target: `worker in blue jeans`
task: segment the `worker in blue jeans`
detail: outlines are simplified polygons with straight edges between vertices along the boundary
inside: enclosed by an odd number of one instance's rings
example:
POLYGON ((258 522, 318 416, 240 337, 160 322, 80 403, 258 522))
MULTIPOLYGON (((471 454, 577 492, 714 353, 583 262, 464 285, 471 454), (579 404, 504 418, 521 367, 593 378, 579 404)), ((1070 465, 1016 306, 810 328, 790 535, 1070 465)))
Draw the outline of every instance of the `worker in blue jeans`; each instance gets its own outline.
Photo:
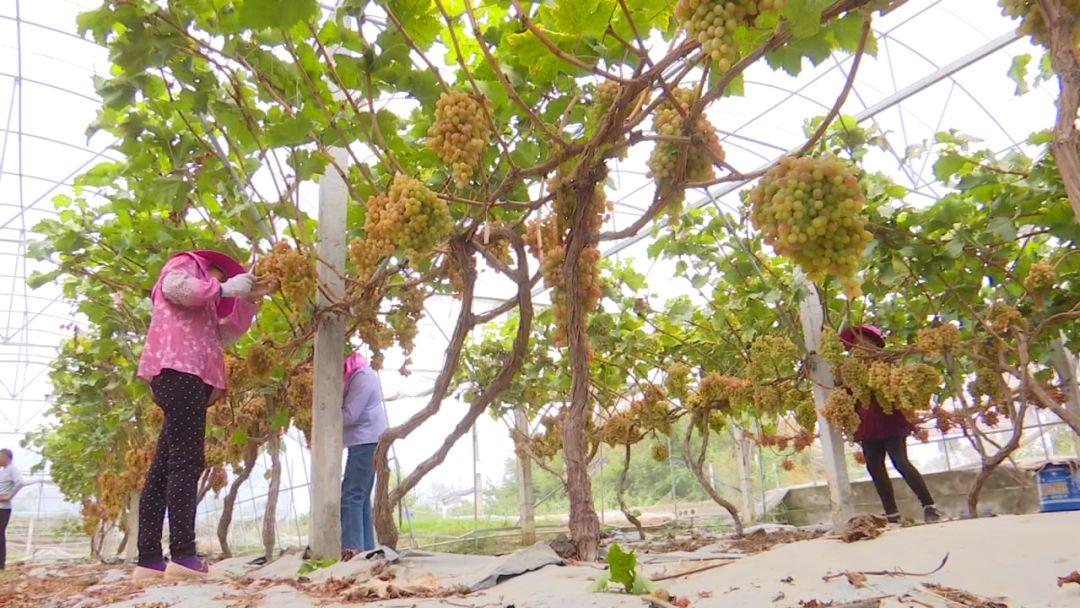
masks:
POLYGON ((347 453, 341 499, 342 559, 346 561, 358 553, 374 549, 376 542, 372 517, 371 494, 375 479, 374 454, 379 438, 388 426, 379 377, 360 353, 354 353, 346 358, 344 367, 343 426, 343 438, 347 453))

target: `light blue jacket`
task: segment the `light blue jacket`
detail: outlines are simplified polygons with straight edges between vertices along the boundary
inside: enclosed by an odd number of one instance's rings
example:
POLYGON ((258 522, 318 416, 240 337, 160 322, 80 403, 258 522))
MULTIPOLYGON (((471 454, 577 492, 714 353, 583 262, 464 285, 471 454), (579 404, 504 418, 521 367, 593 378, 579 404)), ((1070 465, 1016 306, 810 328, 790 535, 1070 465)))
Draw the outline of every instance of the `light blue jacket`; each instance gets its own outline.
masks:
POLYGON ((345 447, 366 444, 377 443, 381 435, 388 427, 388 423, 384 407, 382 390, 377 373, 369 366, 363 366, 355 371, 349 379, 345 389, 342 409, 343 421, 343 438, 345 447))

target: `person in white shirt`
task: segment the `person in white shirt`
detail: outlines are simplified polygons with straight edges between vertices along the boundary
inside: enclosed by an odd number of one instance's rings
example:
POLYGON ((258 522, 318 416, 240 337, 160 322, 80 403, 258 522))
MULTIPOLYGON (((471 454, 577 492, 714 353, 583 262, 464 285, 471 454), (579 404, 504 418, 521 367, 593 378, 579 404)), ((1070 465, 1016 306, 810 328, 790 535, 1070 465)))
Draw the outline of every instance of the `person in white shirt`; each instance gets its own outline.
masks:
POLYGON ((6 529, 12 513, 12 500, 18 492, 24 485, 19 471, 13 464, 13 452, 8 449, 0 449, 0 570, 4 570, 6 565, 6 529))

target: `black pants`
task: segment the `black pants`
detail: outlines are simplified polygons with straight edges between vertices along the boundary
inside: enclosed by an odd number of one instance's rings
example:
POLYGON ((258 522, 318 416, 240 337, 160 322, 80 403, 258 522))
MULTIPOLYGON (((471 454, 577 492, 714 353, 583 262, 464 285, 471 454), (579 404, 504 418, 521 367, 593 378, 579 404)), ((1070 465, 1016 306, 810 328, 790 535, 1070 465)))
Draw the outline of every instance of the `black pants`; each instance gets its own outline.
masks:
POLYGON ((0 570, 4 570, 6 566, 6 529, 10 520, 12 509, 0 509, 0 570))
POLYGON ((139 506, 138 547, 140 565, 149 565, 163 560, 161 541, 164 516, 168 512, 171 558, 176 559, 195 555, 195 522, 197 485, 205 464, 204 444, 206 411, 212 389, 197 376, 165 369, 151 384, 154 400, 164 411, 164 422, 153 459, 144 484, 139 506))
POLYGON ((908 485, 917 496, 924 507, 935 503, 922 476, 910 461, 907 454, 907 436, 901 436, 877 440, 868 440, 861 443, 867 467, 885 511, 886 515, 899 514, 891 481, 886 470, 885 459, 887 453, 894 467, 902 476, 908 485))

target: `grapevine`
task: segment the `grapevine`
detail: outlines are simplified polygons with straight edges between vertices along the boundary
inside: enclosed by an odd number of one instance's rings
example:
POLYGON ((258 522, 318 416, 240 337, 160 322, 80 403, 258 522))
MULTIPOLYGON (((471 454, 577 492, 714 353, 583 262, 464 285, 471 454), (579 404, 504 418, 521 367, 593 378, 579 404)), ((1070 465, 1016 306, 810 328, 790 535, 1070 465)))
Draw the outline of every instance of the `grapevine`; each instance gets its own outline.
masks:
POLYGON ((427 145, 445 162, 452 168, 454 182, 459 189, 467 186, 471 177, 481 163, 484 152, 492 136, 492 132, 485 118, 489 111, 490 101, 486 98, 478 99, 470 94, 459 91, 451 91, 442 93, 436 104, 435 121, 429 129, 427 145))
POLYGON ((865 229, 866 220, 862 212, 865 200, 859 183, 856 167, 833 157, 816 158, 787 156, 766 172, 757 186, 744 195, 751 206, 751 218, 756 228, 764 233, 764 239, 778 254, 790 257, 803 269, 811 280, 820 281, 828 274, 837 275, 847 296, 856 297, 862 293, 855 275, 862 252, 873 236, 865 229))
POLYGON ((740 57, 739 44, 736 38, 736 29, 754 25, 758 16, 767 11, 775 11, 783 8, 784 0, 679 0, 675 10, 676 16, 687 30, 689 36, 701 44, 703 50, 716 65, 721 73, 729 71, 740 57))
MULTIPOLYGON (((690 135, 696 141, 691 144, 668 141, 658 141, 648 161, 649 175, 656 180, 660 196, 671 211, 677 211, 685 197, 685 190, 678 185, 683 181, 697 182, 714 178, 713 163, 724 161, 724 151, 713 127, 704 116, 700 116, 690 135), (680 155, 685 155, 685 170, 680 176, 680 155)), ((699 96, 694 90, 683 88, 673 92, 678 106, 669 99, 660 104, 655 111, 653 119, 653 128, 657 135, 668 137, 686 137, 684 119, 678 108, 686 112, 699 96)))
MULTIPOLYGON (((1004 15, 1022 20, 1017 30, 1020 35, 1029 35, 1034 43, 1049 47, 1050 37, 1044 13, 1040 7, 1038 0, 998 0, 1004 15)), ((1074 14, 1080 14, 1080 0, 1067 0, 1064 7, 1074 14)), ((1078 40, 1076 34, 1080 32, 1074 32, 1074 41, 1078 40)), ((1079 42, 1073 46, 1080 46, 1079 42)), ((1076 29, 1080 29, 1079 24, 1076 29)))
POLYGON ((280 291, 290 301, 303 302, 312 298, 315 292, 316 278, 314 261, 302 252, 294 249, 284 240, 277 242, 269 253, 259 258, 254 267, 254 275, 267 282, 272 291, 280 291))

